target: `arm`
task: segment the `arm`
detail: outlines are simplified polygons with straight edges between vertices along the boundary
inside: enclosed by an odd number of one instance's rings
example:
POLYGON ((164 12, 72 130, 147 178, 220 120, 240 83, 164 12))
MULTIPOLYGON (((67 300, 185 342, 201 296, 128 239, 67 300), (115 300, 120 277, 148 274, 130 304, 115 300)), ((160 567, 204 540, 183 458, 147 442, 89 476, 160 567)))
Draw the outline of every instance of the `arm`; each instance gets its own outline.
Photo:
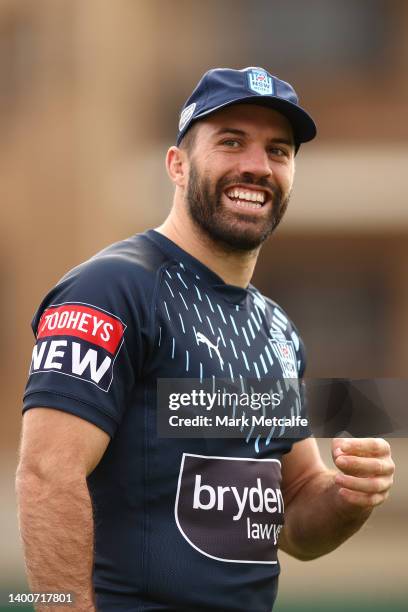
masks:
POLYGON ((282 480, 282 487, 285 504, 285 525, 279 540, 279 547, 289 554, 302 560, 309 560, 325 554, 333 550, 358 530, 368 518, 374 507, 380 504, 388 497, 393 478, 395 467, 391 457, 389 444, 385 440, 368 438, 364 439, 339 438, 332 441, 332 453, 336 466, 342 471, 329 470, 322 461, 316 442, 312 437, 294 445, 293 450, 283 459, 282 480))
MULTIPOLYGON (((72 592, 75 598, 72 610, 86 612, 95 610, 92 584, 93 554, 93 526, 92 507, 85 477, 96 467, 108 444, 110 438, 105 432, 83 419, 61 411, 48 408, 32 408, 24 414, 20 462, 17 470, 16 487, 19 510, 19 521, 24 550, 29 585, 33 592, 72 592)), ((51 611, 49 606, 37 609, 51 611)), ((61 606, 54 606, 52 610, 59 610, 61 606)))

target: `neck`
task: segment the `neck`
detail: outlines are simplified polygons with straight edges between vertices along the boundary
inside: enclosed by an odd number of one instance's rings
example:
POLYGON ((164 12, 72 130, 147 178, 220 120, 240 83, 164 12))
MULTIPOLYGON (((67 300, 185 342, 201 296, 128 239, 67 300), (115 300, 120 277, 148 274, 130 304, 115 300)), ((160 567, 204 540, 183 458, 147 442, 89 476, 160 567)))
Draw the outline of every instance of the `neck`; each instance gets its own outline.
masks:
POLYGON ((175 206, 163 224, 155 229, 205 265, 214 272, 228 284, 246 288, 252 277, 259 252, 259 248, 249 252, 231 251, 224 248, 217 242, 212 240, 209 236, 204 234, 187 215, 178 215, 177 210, 175 206))

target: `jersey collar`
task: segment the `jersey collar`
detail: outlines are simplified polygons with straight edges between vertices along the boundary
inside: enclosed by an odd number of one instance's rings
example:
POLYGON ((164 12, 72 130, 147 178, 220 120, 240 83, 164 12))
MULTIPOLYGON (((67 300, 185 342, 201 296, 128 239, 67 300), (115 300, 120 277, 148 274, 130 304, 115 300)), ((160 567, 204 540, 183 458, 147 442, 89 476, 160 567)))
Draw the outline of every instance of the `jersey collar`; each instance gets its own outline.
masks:
POLYGON ((152 229, 145 232, 145 236, 152 241, 167 255, 172 259, 182 264, 187 268, 193 271, 197 276, 208 284, 228 301, 234 304, 241 304, 249 296, 252 285, 249 284, 247 288, 243 288, 233 285, 228 284, 218 275, 200 261, 188 253, 162 234, 152 229))

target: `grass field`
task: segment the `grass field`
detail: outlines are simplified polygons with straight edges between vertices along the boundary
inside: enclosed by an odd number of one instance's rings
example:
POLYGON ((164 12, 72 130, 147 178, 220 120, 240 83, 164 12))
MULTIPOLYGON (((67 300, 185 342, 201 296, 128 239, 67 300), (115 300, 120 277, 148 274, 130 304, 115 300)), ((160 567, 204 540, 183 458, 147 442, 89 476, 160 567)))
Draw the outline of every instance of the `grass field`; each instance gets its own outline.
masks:
POLYGON ((288 603, 278 602, 274 607, 273 612, 360 612, 406 612, 407 608, 407 602, 402 600, 396 601, 377 601, 365 599, 363 600, 344 600, 338 601, 328 600, 312 601, 305 603, 299 601, 288 603))

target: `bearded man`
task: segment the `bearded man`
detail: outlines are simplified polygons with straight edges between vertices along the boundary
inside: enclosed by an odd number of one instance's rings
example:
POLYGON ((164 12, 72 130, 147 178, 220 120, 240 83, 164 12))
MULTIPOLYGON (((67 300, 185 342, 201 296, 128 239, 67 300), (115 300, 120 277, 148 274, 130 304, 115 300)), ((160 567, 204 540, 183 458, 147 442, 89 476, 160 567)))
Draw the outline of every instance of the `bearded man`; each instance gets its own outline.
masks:
MULTIPOLYGON (((71 592, 75 611, 168 611, 271 612, 276 596, 279 570, 277 547, 302 560, 312 559, 330 552, 360 528, 375 507, 387 498, 395 470, 386 440, 334 438, 332 448, 335 469, 329 469, 322 460, 315 440, 306 429, 294 435, 284 425, 259 432, 243 421, 236 437, 199 435, 195 429, 189 437, 157 435, 158 382, 181 379, 199 387, 211 380, 214 392, 219 381, 237 383, 248 394, 256 382, 296 379, 300 386, 292 401, 299 418, 307 416, 301 390, 306 365, 303 343, 295 326, 280 306, 260 293, 250 282, 262 245, 278 225, 288 204, 294 178, 295 158, 301 144, 315 138, 315 122, 299 105, 294 88, 261 68, 223 69, 207 71, 182 109, 176 146, 169 148, 166 160, 168 173, 175 187, 172 211, 161 226, 116 243, 66 274, 43 300, 32 322, 36 340, 24 402, 23 435, 17 481, 21 529, 30 587, 36 592, 71 592)), ((195 387, 190 398, 208 397, 195 387)))

